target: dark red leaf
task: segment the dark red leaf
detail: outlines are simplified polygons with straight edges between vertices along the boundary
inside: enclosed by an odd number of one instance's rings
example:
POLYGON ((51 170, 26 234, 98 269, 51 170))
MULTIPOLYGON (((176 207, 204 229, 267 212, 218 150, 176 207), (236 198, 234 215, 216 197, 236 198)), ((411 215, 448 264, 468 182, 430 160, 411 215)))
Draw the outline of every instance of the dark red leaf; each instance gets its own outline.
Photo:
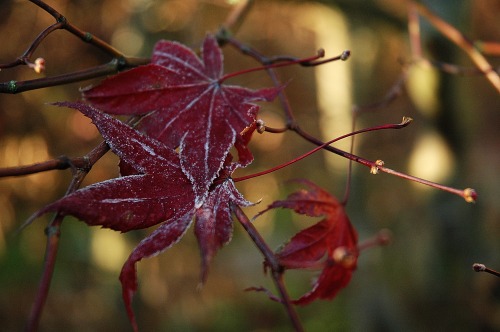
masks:
POLYGON ((38 215, 51 211, 57 211, 66 215, 72 215, 84 221, 90 225, 99 225, 124 232, 134 229, 145 228, 163 222, 175 219, 194 209, 194 195, 189 181, 183 173, 179 165, 179 159, 176 153, 159 142, 144 135, 115 119, 87 105, 79 103, 61 103, 58 105, 76 108, 92 119, 112 149, 121 159, 126 161, 142 174, 123 177, 102 182, 81 189, 51 204, 39 211, 38 215))
POLYGON ((136 247, 124 265, 120 277, 122 283, 123 295, 128 315, 136 332, 137 326, 131 304, 132 297, 137 288, 135 264, 143 258, 155 255, 175 244, 183 235, 193 219, 195 195, 192 189, 192 184, 182 171, 177 153, 162 143, 141 133, 134 129, 86 104, 78 103, 61 103, 57 105, 75 108, 91 118, 113 151, 138 174, 126 176, 94 184, 79 190, 42 209, 35 216, 51 211, 56 211, 65 215, 72 215, 91 225, 99 225, 124 232, 129 230, 149 227, 163 222, 156 230, 136 247))
POLYGON ((309 187, 308 191, 304 189, 289 195, 286 200, 273 202, 267 209, 282 207, 292 209, 298 213, 314 217, 324 216, 324 219, 312 226, 301 231, 291 238, 289 242, 275 253, 280 265, 287 269, 324 268, 313 286, 312 290, 293 302, 297 304, 306 304, 317 299, 332 299, 340 289, 346 286, 351 279, 352 273, 355 268, 358 255, 357 242, 357 235, 348 218, 341 204, 327 192, 309 181, 301 180, 300 182, 309 187))
POLYGON ((100 109, 113 114, 149 114, 140 122, 139 129, 173 148, 180 147, 181 167, 193 184, 196 195, 196 206, 200 207, 206 196, 209 187, 217 176, 229 151, 242 131, 255 121, 259 107, 252 102, 272 100, 277 94, 279 89, 274 88, 255 91, 236 86, 222 85, 220 81, 222 77, 222 53, 215 38, 209 35, 204 41, 201 60, 193 51, 181 44, 169 41, 161 41, 156 44, 152 59, 152 64, 136 68, 109 78, 97 86, 84 92, 84 97, 100 109))
MULTIPOLYGON (((191 223, 194 215, 196 222, 195 232, 198 240, 202 257, 202 282, 206 279, 209 264, 216 252, 232 238, 232 220, 229 205, 231 201, 243 206, 250 205, 236 189, 230 175, 241 163, 233 163, 231 154, 227 154, 224 166, 200 208, 195 208, 195 196, 191 183, 181 169, 178 153, 155 139, 145 135, 87 104, 66 102, 56 104, 77 109, 87 116, 91 118, 111 148, 127 166, 132 168, 131 175, 94 184, 75 192, 44 208, 37 215, 51 211, 75 216, 90 225, 98 225, 125 232, 134 229, 145 228, 163 222, 156 230, 136 247, 123 266, 120 276, 127 313, 135 330, 137 326, 131 304, 132 298, 137 288, 136 263, 143 258, 155 255, 169 248, 181 238, 191 223)), ((253 130, 249 129, 248 133, 239 137, 239 143, 245 147, 253 130)), ((242 153, 247 163, 252 156, 248 151, 250 156, 242 153)))

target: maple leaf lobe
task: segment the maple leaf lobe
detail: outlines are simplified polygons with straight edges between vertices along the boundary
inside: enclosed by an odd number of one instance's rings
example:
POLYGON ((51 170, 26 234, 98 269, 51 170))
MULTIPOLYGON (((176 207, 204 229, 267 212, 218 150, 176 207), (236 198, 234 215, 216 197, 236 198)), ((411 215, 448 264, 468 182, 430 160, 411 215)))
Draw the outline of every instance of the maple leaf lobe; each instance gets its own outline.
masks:
POLYGON ((138 129, 155 138, 172 148, 180 147, 181 166, 183 171, 193 183, 197 199, 197 206, 201 205, 207 194, 208 189, 222 167, 225 159, 240 133, 255 121, 259 108, 254 102, 259 101, 269 101, 275 98, 279 90, 278 88, 254 90, 219 83, 223 73, 223 56, 215 38, 208 34, 203 43, 201 59, 189 48, 177 42, 165 41, 158 42, 154 50, 151 64, 120 73, 103 81, 100 85, 82 92, 85 98, 100 109, 112 114, 140 115, 148 113, 140 122, 138 129))
POLYGON ((98 225, 120 231, 125 232, 135 229, 141 229, 178 218, 194 208, 194 194, 191 183, 182 172, 178 156, 173 150, 165 146, 160 142, 148 137, 134 129, 86 104, 65 102, 56 104, 77 109, 87 116, 91 118, 113 151, 122 159, 134 167, 138 174, 112 179, 91 185, 78 190, 47 206, 38 212, 38 215, 51 211, 56 211, 68 215, 72 215, 90 225, 98 225))

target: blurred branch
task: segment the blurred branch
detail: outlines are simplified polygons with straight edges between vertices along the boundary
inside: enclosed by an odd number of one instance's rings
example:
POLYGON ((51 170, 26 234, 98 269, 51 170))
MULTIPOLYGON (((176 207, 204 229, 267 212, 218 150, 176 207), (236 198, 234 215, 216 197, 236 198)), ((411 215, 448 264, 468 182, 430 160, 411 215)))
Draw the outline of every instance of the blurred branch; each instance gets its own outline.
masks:
MULTIPOLYGON (((408 21, 410 37, 410 41, 413 54, 418 60, 422 59, 422 50, 420 44, 420 32, 418 18, 419 14, 424 17, 444 36, 463 50, 486 77, 497 91, 500 92, 500 76, 476 47, 475 43, 472 42, 454 27, 435 14, 422 4, 410 0, 408 7, 408 21)), ((443 68, 450 68, 450 66, 440 66, 443 68)))
MULTIPOLYGON (((282 88, 278 95, 280 99, 281 106, 284 112, 286 121, 286 126, 289 130, 293 131, 304 139, 328 151, 350 160, 369 167, 372 174, 376 174, 380 171, 389 174, 408 180, 426 185, 441 190, 460 196, 469 203, 475 202, 477 195, 475 191, 471 188, 461 189, 454 188, 399 172, 383 166, 384 164, 382 160, 371 161, 356 155, 326 144, 321 140, 306 132, 298 125, 285 92, 282 88)), ((248 46, 243 44, 231 37, 225 36, 228 43, 244 54, 249 55, 257 61, 264 65, 268 64, 270 59, 248 46)), ((400 79, 396 82, 391 90, 386 95, 383 100, 370 106, 366 108, 377 108, 388 104, 399 95, 401 85, 406 81, 406 75, 402 75, 400 79)), ((273 68, 266 68, 268 74, 272 80, 274 85, 278 87, 282 85, 277 76, 273 68)), ((243 180, 240 177, 239 181, 243 180)))
MULTIPOLYGON (((60 234, 60 227, 64 217, 58 213, 54 217, 52 221, 46 229, 47 242, 43 270, 39 286, 27 323, 26 332, 33 332, 37 330, 41 316, 48 294, 57 256, 60 234)), ((87 168, 76 171, 65 195, 66 196, 77 190, 93 165, 105 154, 109 151, 109 147, 106 142, 102 142, 85 156, 81 159, 87 161, 87 168)), ((28 221, 23 227, 30 223, 28 221)))
POLYGON ((236 4, 226 19, 219 32, 224 31, 231 31, 234 35, 240 27, 250 11, 250 10, 254 3, 254 0, 243 0, 236 4))
POLYGON ((484 265, 485 264, 478 263, 474 263, 472 267, 474 271, 479 272, 485 272, 493 275, 497 277, 500 277, 500 272, 497 271, 489 268, 484 265))
POLYGON ((254 243, 264 256, 266 263, 271 269, 272 278, 279 293, 280 294, 278 302, 282 303, 285 307, 288 315, 296 332, 302 332, 303 328, 296 311, 292 304, 291 300, 284 284, 283 275, 284 271, 282 266, 280 265, 273 252, 245 214, 240 207, 233 203, 231 203, 231 208, 232 212, 248 234, 254 243))
POLYGON ((43 172, 53 170, 64 170, 69 168, 80 169, 90 169, 91 167, 89 160, 84 157, 82 157, 71 159, 65 156, 60 157, 46 161, 29 165, 17 166, 16 167, 0 168, 0 177, 21 176, 43 172))

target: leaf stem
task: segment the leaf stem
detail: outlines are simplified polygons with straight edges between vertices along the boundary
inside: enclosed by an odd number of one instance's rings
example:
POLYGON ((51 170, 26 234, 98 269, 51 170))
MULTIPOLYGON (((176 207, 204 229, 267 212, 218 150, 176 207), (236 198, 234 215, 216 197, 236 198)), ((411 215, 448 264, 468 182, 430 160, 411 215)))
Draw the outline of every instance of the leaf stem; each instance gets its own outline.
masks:
MULTIPOLYGON (((226 80, 236 76, 242 75, 248 73, 274 68, 276 68, 293 65, 294 64, 302 64, 311 63, 320 58, 324 56, 324 50, 319 50, 317 55, 302 59, 287 59, 283 62, 265 63, 264 66, 256 67, 227 74, 220 78, 218 82, 221 83, 226 80)), ((340 56, 336 57, 327 60, 332 61, 340 59, 340 56)))
POLYGON ((342 139, 362 133, 367 132, 379 130, 390 129, 400 129, 406 127, 413 120, 410 118, 403 118, 402 122, 398 124, 388 124, 380 126, 367 128, 352 132, 341 136, 321 144, 317 147, 304 154, 285 163, 264 171, 233 179, 234 182, 238 182, 271 173, 295 163, 323 149, 329 145, 333 143, 342 139))
MULTIPOLYGON (((383 166, 379 161, 371 161, 339 149, 328 145, 323 147, 324 149, 343 157, 368 167, 372 170, 375 169, 382 172, 393 175, 415 182, 419 183, 454 194, 463 198, 470 203, 475 202, 477 195, 474 189, 468 188, 462 190, 453 188, 403 173, 391 169, 383 166)), ((314 144, 319 145, 325 144, 320 140, 310 135, 297 126, 294 130, 300 136, 314 144)))

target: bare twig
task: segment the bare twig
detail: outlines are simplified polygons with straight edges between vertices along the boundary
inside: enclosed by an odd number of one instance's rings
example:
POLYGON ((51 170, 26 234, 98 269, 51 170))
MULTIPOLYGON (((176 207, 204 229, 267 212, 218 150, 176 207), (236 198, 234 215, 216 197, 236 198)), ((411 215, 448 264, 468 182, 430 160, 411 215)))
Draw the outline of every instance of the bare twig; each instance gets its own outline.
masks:
POLYGON ((33 3, 44 10, 55 18, 56 22, 42 31, 33 41, 23 54, 13 61, 5 64, 0 64, 0 69, 10 68, 21 65, 28 65, 35 68, 30 59, 32 55, 45 38, 51 33, 57 30, 63 29, 78 37, 83 41, 92 45, 113 57, 111 61, 106 64, 57 76, 43 78, 18 82, 13 80, 0 83, 0 93, 9 93, 13 94, 36 89, 76 82, 107 75, 126 69, 149 63, 149 59, 142 58, 128 57, 114 48, 112 46, 88 32, 83 31, 71 23, 61 14, 56 10, 42 1, 38 0, 29 0, 33 3))
POLYGON ((491 274, 495 276, 500 277, 500 272, 497 271, 489 268, 487 267, 483 264, 478 263, 474 263, 473 266, 472 265, 474 271, 479 272, 485 272, 491 274))
POLYGON ((271 276, 280 295, 280 301, 285 307, 290 320, 296 332, 304 331, 296 311, 292 303, 284 284, 283 275, 284 269, 279 263, 274 254, 260 234, 250 221, 241 208, 233 203, 231 203, 231 210, 257 247, 260 250, 264 257, 267 265, 271 268, 271 276))

